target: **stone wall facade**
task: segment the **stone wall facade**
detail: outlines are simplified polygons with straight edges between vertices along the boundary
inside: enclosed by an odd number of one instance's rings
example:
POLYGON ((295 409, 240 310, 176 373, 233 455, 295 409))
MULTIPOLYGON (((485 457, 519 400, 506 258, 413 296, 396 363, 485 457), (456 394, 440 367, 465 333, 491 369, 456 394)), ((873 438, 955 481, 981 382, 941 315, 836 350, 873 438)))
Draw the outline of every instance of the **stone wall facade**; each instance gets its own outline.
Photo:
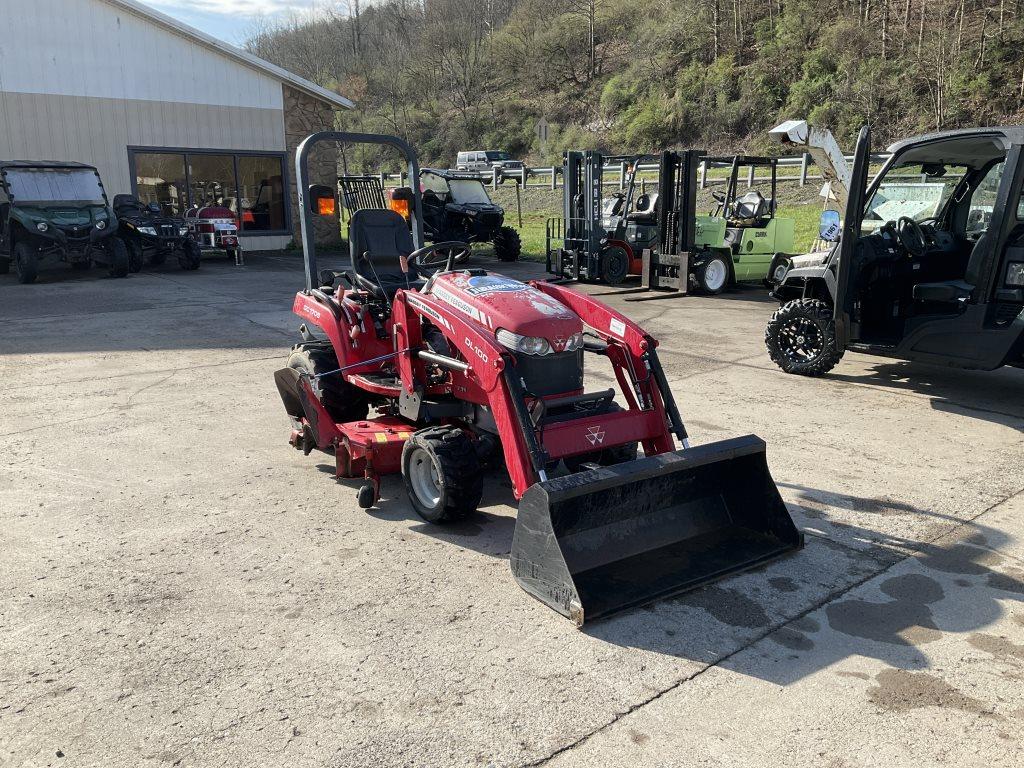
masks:
MULTIPOLYGON (((312 133, 335 128, 334 106, 292 88, 283 84, 285 131, 289 173, 291 184, 290 196, 294 237, 297 243, 301 241, 301 227, 298 208, 295 166, 295 152, 302 140, 312 133)), ((338 172, 338 151, 335 146, 325 144, 314 150, 309 160, 310 183, 321 184, 336 188, 338 172)), ((316 243, 337 244, 341 241, 340 222, 337 211, 334 218, 318 216, 314 217, 316 236, 316 243)))

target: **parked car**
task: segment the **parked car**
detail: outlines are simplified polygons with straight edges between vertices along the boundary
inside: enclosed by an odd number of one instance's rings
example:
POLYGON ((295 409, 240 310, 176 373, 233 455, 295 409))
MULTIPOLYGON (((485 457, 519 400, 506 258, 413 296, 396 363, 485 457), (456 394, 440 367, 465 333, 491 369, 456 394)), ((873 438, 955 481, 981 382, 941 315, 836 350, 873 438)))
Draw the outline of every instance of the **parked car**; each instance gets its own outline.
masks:
POLYGON ((505 173, 509 173, 517 177, 521 174, 524 162, 513 159, 508 152, 494 150, 460 151, 457 156, 456 170, 483 172, 491 173, 494 167, 505 173))
POLYGON ((108 201, 99 173, 94 167, 75 162, 33 161, 0 161, 0 273, 7 273, 13 263, 19 283, 32 283, 36 279, 40 265, 50 260, 67 262, 73 269, 88 269, 94 261, 106 265, 112 277, 125 277, 129 271, 128 253, 123 241, 117 237, 117 219, 108 201))
POLYGON ((133 195, 121 194, 114 197, 114 210, 118 218, 118 237, 123 240, 128 251, 130 272, 139 272, 146 260, 155 265, 163 263, 169 254, 175 253, 182 269, 195 271, 201 264, 201 251, 198 244, 190 237, 189 230, 183 220, 163 215, 159 203, 153 202, 146 205, 133 195))

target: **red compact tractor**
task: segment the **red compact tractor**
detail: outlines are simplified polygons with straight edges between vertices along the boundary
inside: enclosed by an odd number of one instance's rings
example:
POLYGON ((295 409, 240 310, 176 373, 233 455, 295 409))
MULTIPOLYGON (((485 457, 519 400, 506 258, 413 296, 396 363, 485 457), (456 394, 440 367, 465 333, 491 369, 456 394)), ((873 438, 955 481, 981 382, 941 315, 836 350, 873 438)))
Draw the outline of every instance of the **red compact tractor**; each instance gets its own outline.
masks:
POLYGON ((410 190, 410 222, 392 210, 356 210, 349 223, 350 269, 318 273, 311 217, 334 212, 335 189, 308 183, 307 156, 318 142, 369 142, 397 148, 409 162, 409 178, 420 178, 413 149, 395 137, 327 132, 308 137, 299 148, 296 161, 307 284, 296 296, 292 310, 303 320, 303 338, 274 377, 292 424, 291 444, 301 450, 334 453, 338 478, 362 478, 357 501, 365 509, 378 503, 381 475, 401 473, 413 509, 431 524, 458 521, 475 511, 481 499, 485 466, 506 466, 519 507, 510 560, 514 576, 525 590, 578 624, 762 563, 801 546, 802 541, 768 472, 764 443, 752 435, 692 448, 656 352, 658 342, 627 317, 587 296, 548 282, 525 283, 463 264, 470 254, 466 243, 445 242, 423 247, 420 190, 410 190), (590 355, 606 359, 621 389, 621 405, 614 390, 586 391, 583 360, 590 355))

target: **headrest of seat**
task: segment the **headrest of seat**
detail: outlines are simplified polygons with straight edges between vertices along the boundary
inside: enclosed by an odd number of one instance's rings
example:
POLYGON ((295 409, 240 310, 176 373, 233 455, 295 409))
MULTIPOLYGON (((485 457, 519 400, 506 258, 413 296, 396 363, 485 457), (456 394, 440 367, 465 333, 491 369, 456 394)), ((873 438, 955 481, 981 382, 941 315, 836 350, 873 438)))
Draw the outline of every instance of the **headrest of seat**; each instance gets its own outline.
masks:
POLYGON ((768 214, 768 206, 767 202, 761 193, 756 190, 751 190, 736 200, 733 209, 733 217, 737 219, 753 219, 760 218, 768 214))
POLYGON ((659 198, 659 192, 652 192, 640 195, 636 201, 636 208, 627 216, 631 220, 652 220, 656 217, 659 198))
POLYGON ((395 211, 387 209, 362 209, 353 213, 349 226, 350 252, 353 270, 366 277, 373 278, 373 272, 380 274, 400 272, 400 256, 411 254, 414 248, 409 226, 404 218, 395 211), (370 270, 363 256, 368 253, 374 267, 370 270))

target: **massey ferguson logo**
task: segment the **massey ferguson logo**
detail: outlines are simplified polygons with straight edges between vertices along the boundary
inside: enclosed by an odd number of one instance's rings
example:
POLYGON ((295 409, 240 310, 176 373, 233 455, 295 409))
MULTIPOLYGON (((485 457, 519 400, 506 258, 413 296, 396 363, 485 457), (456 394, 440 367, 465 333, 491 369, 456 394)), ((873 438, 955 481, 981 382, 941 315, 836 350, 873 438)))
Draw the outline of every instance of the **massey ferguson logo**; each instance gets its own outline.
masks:
POLYGON ((602 430, 600 426, 587 427, 587 432, 585 436, 589 443, 594 446, 602 444, 606 433, 602 430))

